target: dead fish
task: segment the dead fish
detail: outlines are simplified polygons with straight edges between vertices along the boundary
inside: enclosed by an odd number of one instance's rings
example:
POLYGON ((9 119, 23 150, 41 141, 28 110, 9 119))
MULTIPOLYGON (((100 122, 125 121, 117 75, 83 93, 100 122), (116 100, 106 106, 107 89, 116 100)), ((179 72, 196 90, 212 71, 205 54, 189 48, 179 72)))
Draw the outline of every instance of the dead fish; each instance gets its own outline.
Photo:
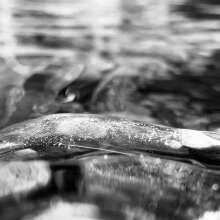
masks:
MULTIPOLYGON (((220 139, 218 134, 213 132, 201 131, 186 129, 178 129, 159 125, 143 123, 144 122, 127 120, 122 118, 101 115, 89 114, 72 114, 55 114, 44 116, 39 118, 16 124, 0 130, 0 156, 3 157, 10 152, 14 152, 25 149, 32 149, 36 151, 40 154, 59 155, 74 153, 82 153, 92 149, 106 152, 127 154, 128 156, 132 152, 148 152, 156 154, 178 155, 188 158, 192 150, 195 157, 196 152, 206 152, 206 150, 216 153, 216 149, 220 148, 220 139)), ((209 152, 202 155, 215 155, 209 152)))
POLYGON ((74 81, 81 73, 83 69, 83 65, 74 65, 68 73, 62 74, 55 74, 51 71, 38 73, 32 75, 23 82, 23 85, 15 86, 13 85, 5 87, 0 98, 0 105, 1 109, 0 114, 0 128, 22 121, 32 118, 35 118, 47 114, 52 114, 58 112, 62 105, 56 98, 60 90, 70 82, 74 81))
MULTIPOLYGON (((56 98, 57 101, 62 103, 77 102, 81 103, 85 105, 90 103, 90 102, 93 98, 93 94, 96 90, 102 80, 103 76, 110 74, 111 75, 117 69, 117 65, 116 64, 114 65, 110 65, 110 67, 103 68, 97 76, 90 73, 90 69, 89 71, 88 68, 84 68, 78 78, 67 84, 61 89, 59 91, 56 98)), ((89 69, 92 67, 90 65, 89 69)))
POLYGON ((65 103, 73 102, 86 103, 90 101, 92 96, 93 92, 97 86, 100 81, 100 78, 84 77, 85 78, 80 78, 75 80, 68 85, 61 89, 57 95, 56 99, 58 102, 65 103))

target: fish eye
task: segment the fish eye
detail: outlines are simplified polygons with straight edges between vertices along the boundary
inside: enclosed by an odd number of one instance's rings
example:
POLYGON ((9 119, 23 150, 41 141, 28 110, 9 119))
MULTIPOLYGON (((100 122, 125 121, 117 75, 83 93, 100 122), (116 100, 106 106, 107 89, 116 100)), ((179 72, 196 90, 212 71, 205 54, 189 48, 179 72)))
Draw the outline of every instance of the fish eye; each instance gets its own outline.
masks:
POLYGON ((65 99, 66 104, 67 103, 75 101, 77 97, 75 93, 71 93, 67 95, 65 99))
POLYGON ((79 93, 76 91, 70 91, 70 89, 66 88, 66 89, 60 92, 57 97, 56 100, 62 103, 68 103, 76 101, 79 99, 79 93))

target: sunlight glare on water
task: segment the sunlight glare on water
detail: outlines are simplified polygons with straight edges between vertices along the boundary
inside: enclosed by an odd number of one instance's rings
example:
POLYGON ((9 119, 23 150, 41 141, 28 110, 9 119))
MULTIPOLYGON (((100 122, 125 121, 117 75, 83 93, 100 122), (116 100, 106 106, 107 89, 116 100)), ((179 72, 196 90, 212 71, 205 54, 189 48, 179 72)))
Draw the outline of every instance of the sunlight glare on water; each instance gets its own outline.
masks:
MULTIPOLYGON (((219 145, 219 137, 217 133, 203 133, 197 130, 209 131, 220 127, 219 116, 219 67, 220 28, 219 21, 219 7, 208 4, 213 0, 46 0, 0 0, 0 56, 0 92, 0 124, 3 128, 11 124, 13 126, 0 131, 0 151, 1 159, 7 159, 9 176, 2 168, 4 174, 0 180, 0 189, 9 186, 9 193, 22 189, 28 194, 30 189, 23 184, 13 184, 29 182, 23 177, 30 177, 26 161, 14 164, 14 159, 46 160, 46 169, 52 176, 39 175, 42 180, 49 181, 37 199, 15 195, 16 202, 9 206, 0 195, 0 219, 29 219, 29 214, 36 215, 32 219, 46 219, 72 216, 78 219, 98 218, 103 219, 162 219, 168 220, 173 219, 192 220, 219 216, 220 186, 219 170, 210 170, 219 168, 219 152, 211 149, 214 145, 219 145), (14 123, 40 116, 55 113, 51 119, 46 118, 15 125, 14 123), (60 121, 60 115, 64 112, 76 113, 74 117, 60 121), (158 129, 150 123, 164 125, 170 127, 158 129), (127 122, 116 120, 114 116, 126 118, 127 122), (206 148, 208 142, 211 151, 203 151, 199 148, 206 148), (86 113, 97 113, 97 120, 86 113), (181 138, 178 128, 184 128, 181 138), (76 214, 75 208, 82 210, 76 214), (133 120, 141 121, 133 124, 133 120), (81 119, 77 113, 82 113, 81 119), (101 121, 100 115, 105 115, 101 121)), ((39 174, 44 167, 40 166, 39 174)))

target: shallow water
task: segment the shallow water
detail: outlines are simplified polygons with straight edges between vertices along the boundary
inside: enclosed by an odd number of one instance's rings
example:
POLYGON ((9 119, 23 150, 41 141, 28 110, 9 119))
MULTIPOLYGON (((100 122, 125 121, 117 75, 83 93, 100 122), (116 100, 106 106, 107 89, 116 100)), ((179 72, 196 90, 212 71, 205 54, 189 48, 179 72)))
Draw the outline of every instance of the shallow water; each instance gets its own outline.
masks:
MULTIPOLYGON (((62 0, 0 0, 0 45, 1 49, 0 86, 1 96, 0 127, 42 115, 58 112, 83 112, 102 113, 114 115, 177 127, 210 130, 219 128, 219 113, 220 107, 218 99, 220 91, 219 64, 220 27, 219 20, 220 7, 217 1, 147 0, 142 1, 114 0, 105 1, 99 0, 80 1, 62 0), (86 67, 83 77, 70 83, 80 75, 81 69, 78 64, 86 67), (44 74, 49 77, 29 78, 36 73, 44 74), (67 97, 57 97, 57 93, 67 97), (76 98, 71 102, 71 95, 76 98)), ((2 168, 0 184, 4 192, 11 192, 8 197, 1 197, 0 201, 1 219, 39 219, 58 218, 72 219, 76 218, 103 219, 213 219, 219 217, 219 190, 220 178, 218 168, 214 171, 192 161, 192 165, 173 160, 169 160, 153 155, 140 154, 136 157, 103 154, 99 152, 87 152, 86 155, 77 155, 73 160, 77 165, 72 167, 66 166, 67 160, 54 171, 54 168, 27 170, 20 164, 10 163, 2 168), (51 182, 42 186, 32 184, 34 195, 30 189, 23 192, 12 188, 13 184, 28 184, 32 181, 38 181, 36 175, 43 172, 51 173, 51 182), (64 185, 69 181, 74 187, 70 189, 64 185), (77 208, 83 211, 72 213, 77 208)), ((25 162, 28 167, 32 165, 25 162)))

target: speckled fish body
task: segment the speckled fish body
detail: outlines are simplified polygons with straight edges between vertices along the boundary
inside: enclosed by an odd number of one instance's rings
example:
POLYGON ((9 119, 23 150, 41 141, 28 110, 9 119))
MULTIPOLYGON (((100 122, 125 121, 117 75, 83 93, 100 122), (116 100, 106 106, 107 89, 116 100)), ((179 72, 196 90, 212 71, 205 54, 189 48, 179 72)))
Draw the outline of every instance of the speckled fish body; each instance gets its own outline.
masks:
POLYGON ((187 154, 186 148, 182 148, 181 139, 181 134, 178 129, 177 129, 135 121, 130 121, 125 119, 114 117, 108 117, 103 115, 83 114, 55 114, 42 117, 13 125, 0 131, 0 153, 8 152, 23 149, 33 149, 44 154, 45 153, 65 153, 81 151, 89 148, 93 148, 107 151, 112 150, 124 152, 141 150, 143 151, 172 153, 179 154, 187 154))

